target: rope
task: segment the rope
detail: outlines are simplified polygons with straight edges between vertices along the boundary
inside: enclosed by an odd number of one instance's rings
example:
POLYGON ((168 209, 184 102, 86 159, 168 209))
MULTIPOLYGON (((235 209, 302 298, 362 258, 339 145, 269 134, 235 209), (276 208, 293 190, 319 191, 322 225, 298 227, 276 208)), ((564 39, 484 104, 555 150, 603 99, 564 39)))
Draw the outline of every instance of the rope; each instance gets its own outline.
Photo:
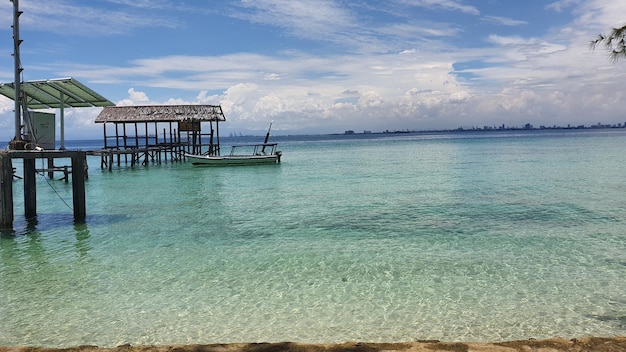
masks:
MULTIPOLYGON (((46 182, 58 197, 69 209, 73 211, 73 208, 63 199, 59 193, 52 185, 46 177, 45 177, 43 172, 39 173, 39 174, 46 182)), ((43 159, 42 161, 42 170, 43 168, 43 159)))

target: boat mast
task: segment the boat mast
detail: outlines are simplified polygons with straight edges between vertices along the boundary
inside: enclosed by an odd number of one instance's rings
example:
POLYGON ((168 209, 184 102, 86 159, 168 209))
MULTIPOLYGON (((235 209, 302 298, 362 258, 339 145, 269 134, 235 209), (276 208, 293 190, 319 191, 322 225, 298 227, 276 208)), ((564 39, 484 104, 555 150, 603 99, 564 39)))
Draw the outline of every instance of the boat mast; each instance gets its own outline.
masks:
POLYGON ((265 153, 265 144, 267 144, 269 139, 270 133, 271 128, 273 121, 271 121, 267 132, 265 137, 264 144, 262 148, 262 153, 265 153))

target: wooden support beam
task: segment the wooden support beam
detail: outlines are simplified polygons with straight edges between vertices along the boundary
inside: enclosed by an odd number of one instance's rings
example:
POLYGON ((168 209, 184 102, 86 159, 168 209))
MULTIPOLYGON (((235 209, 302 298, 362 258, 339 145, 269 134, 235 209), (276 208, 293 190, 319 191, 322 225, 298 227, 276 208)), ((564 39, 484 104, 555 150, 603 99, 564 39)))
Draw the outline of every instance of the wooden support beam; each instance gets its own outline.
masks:
POLYGON ((0 213, 0 229, 13 229, 13 220, 14 216, 13 211, 13 191, 12 187, 13 175, 13 171, 11 159, 7 152, 3 151, 0 151, 0 213))
POLYGON ((54 177, 54 158, 49 158, 51 157, 47 158, 48 164, 48 177, 49 179, 53 179, 54 177))
POLYGON ((24 195, 25 217, 30 218, 36 216, 37 211, 36 188, 36 181, 35 162, 35 158, 26 158, 23 160, 24 176, 24 195))
POLYGON ((71 172, 67 166, 62 168, 56 167, 39 170, 45 172, 64 171, 64 181, 68 182, 68 176, 72 174, 72 181, 74 220, 79 223, 84 221, 86 217, 85 194, 85 181, 88 172, 86 152, 82 151, 0 151, 0 229, 12 229, 14 216, 13 205, 13 194, 12 185, 14 174, 11 160, 15 158, 23 159, 24 171, 24 214, 27 220, 35 218, 37 214, 36 183, 37 170, 35 166, 37 159, 72 158, 71 172))
POLYGON ((72 179, 73 201, 74 218, 75 222, 80 223, 84 222, 86 218, 85 184, 86 157, 85 152, 76 152, 76 154, 72 156, 71 160, 72 164, 72 179))
MULTIPOLYGON (((128 149, 127 137, 126 124, 122 124, 123 130, 123 144, 124 150, 128 149)), ((124 154, 125 163, 128 163, 128 155, 126 154, 124 154)), ((119 167, 119 164, 118 165, 119 167)))

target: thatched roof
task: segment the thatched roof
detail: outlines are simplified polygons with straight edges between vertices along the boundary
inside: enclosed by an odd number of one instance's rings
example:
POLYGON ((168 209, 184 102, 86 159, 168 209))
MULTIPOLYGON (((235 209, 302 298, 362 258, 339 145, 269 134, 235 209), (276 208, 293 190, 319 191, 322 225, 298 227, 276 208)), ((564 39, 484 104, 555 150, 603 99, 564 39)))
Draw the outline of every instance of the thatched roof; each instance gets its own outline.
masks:
POLYGON ((189 121, 226 121, 225 117, 220 106, 210 105, 152 105, 148 106, 122 106, 104 107, 94 122, 99 123, 119 122, 124 123, 147 122, 166 122, 189 121))

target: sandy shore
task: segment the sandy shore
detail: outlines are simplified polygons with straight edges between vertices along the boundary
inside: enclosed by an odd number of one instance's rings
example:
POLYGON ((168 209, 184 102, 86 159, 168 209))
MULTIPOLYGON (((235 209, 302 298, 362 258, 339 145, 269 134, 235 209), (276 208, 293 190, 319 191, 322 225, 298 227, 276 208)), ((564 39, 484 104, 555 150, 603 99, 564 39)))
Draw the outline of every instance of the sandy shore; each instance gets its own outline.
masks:
POLYGON ((526 340, 494 343, 424 341, 401 343, 353 343, 331 344, 302 344, 286 342, 282 343, 249 343, 227 344, 152 346, 138 346, 124 345, 113 348, 102 348, 95 346, 82 346, 67 348, 20 347, 0 347, 0 352, 380 352, 435 352, 439 351, 454 352, 515 352, 519 351, 528 352, 558 352, 562 351, 575 352, 626 352, 626 337, 601 338, 592 337, 569 340, 563 339, 526 340))

